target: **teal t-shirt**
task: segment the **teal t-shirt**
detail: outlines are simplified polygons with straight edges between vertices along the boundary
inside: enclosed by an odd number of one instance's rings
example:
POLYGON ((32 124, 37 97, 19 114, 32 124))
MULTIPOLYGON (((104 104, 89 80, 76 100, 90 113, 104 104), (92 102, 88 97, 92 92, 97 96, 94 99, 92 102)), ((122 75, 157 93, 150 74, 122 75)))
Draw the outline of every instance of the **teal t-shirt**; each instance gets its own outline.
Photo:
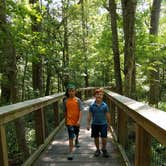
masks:
POLYGON ((98 125, 102 125, 107 124, 106 113, 107 112, 109 111, 107 104, 104 102, 103 102, 99 105, 96 104, 96 102, 94 102, 90 105, 89 110, 92 114, 92 124, 98 125))

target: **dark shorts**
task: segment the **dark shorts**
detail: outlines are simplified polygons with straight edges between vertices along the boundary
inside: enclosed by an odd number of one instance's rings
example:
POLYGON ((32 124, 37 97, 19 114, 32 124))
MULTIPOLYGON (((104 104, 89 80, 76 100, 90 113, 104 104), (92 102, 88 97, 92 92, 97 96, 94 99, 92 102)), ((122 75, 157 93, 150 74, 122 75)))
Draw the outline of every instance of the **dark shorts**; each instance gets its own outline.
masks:
POLYGON ((79 134, 79 127, 77 126, 71 126, 67 125, 68 133, 69 139, 72 139, 79 134))
POLYGON ((107 124, 101 125, 96 125, 92 124, 91 127, 92 131, 91 132, 91 137, 98 138, 99 136, 103 138, 107 138, 107 128, 108 128, 107 124))

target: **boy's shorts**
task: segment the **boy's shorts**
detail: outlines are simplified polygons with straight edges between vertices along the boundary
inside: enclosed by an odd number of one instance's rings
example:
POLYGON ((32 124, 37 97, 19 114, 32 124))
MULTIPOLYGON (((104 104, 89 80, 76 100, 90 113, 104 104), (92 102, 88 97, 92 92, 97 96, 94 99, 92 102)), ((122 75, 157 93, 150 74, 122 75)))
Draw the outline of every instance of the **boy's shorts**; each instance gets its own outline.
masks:
POLYGON ((98 125, 92 124, 91 127, 92 131, 91 132, 91 137, 98 138, 99 136, 103 138, 107 138, 107 128, 108 128, 107 124, 102 125, 98 125))
POLYGON ((68 133, 69 139, 72 139, 79 134, 79 127, 77 126, 73 126, 67 125, 68 133))

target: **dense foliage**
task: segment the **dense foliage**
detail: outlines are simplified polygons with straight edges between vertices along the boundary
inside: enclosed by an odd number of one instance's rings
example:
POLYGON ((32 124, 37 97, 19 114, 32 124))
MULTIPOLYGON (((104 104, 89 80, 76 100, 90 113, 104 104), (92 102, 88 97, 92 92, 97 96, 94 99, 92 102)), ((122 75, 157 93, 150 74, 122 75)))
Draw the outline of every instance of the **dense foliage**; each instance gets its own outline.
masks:
MULTIPOLYGON (((6 71, 11 71, 15 70, 16 74, 16 91, 17 101, 22 101, 59 92, 64 90, 67 82, 74 82, 77 87, 96 86, 110 86, 115 87, 115 79, 114 62, 112 46, 112 36, 110 16, 108 9, 108 0, 87 0, 83 1, 73 0, 61 0, 33 1, 37 3, 31 3, 27 0, 20 1, 16 0, 8 0, 4 1, 0 0, 0 81, 1 91, 0 89, 1 98, 0 105, 6 105, 13 102, 13 100, 6 100, 12 91, 4 91, 4 85, 10 85, 8 78, 10 72, 6 74, 6 71), (38 64, 41 68, 41 72, 42 88, 34 88, 33 79, 35 79, 33 65, 38 64), (11 66, 8 60, 7 53, 10 46, 16 57, 16 69, 11 66), (4 101, 4 94, 6 97, 4 101)), ((150 24, 150 16, 152 0, 139 0, 137 4, 135 29, 136 35, 136 48, 135 52, 136 62, 136 99, 141 101, 148 102, 149 98, 150 79, 150 71, 159 71, 159 77, 158 81, 160 86, 158 107, 166 112, 166 70, 165 66, 166 62, 166 1, 162 1, 160 14, 159 29, 158 35, 154 36, 149 34, 150 24)), ((117 16, 117 22, 118 40, 120 56, 120 65, 122 77, 122 83, 124 87, 125 76, 124 65, 124 37, 123 24, 122 9, 120 0, 116 0, 117 6, 116 12, 117 16)), ((16 139, 13 124, 8 124, 9 131, 7 136, 10 141, 9 149, 11 149, 11 155, 19 151, 17 145, 13 146, 16 139)), ((26 129, 26 139, 33 142, 29 146, 32 152, 34 143, 34 130, 32 129, 31 117, 27 117, 28 123, 26 129)))

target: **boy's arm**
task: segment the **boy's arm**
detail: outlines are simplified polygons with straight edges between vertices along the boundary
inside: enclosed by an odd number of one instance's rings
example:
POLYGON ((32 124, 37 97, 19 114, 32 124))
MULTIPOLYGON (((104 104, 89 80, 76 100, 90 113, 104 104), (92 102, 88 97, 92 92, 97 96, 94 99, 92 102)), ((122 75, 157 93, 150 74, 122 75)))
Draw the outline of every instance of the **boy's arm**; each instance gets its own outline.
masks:
POLYGON ((67 125, 67 117, 66 104, 66 98, 64 98, 63 101, 63 109, 65 121, 65 125, 67 125))
POLYGON ((79 116, 79 118, 77 122, 77 126, 80 126, 82 115, 82 111, 80 111, 79 116))
POLYGON ((90 128, 90 124, 92 116, 92 114, 89 110, 87 118, 87 130, 91 129, 90 128))

